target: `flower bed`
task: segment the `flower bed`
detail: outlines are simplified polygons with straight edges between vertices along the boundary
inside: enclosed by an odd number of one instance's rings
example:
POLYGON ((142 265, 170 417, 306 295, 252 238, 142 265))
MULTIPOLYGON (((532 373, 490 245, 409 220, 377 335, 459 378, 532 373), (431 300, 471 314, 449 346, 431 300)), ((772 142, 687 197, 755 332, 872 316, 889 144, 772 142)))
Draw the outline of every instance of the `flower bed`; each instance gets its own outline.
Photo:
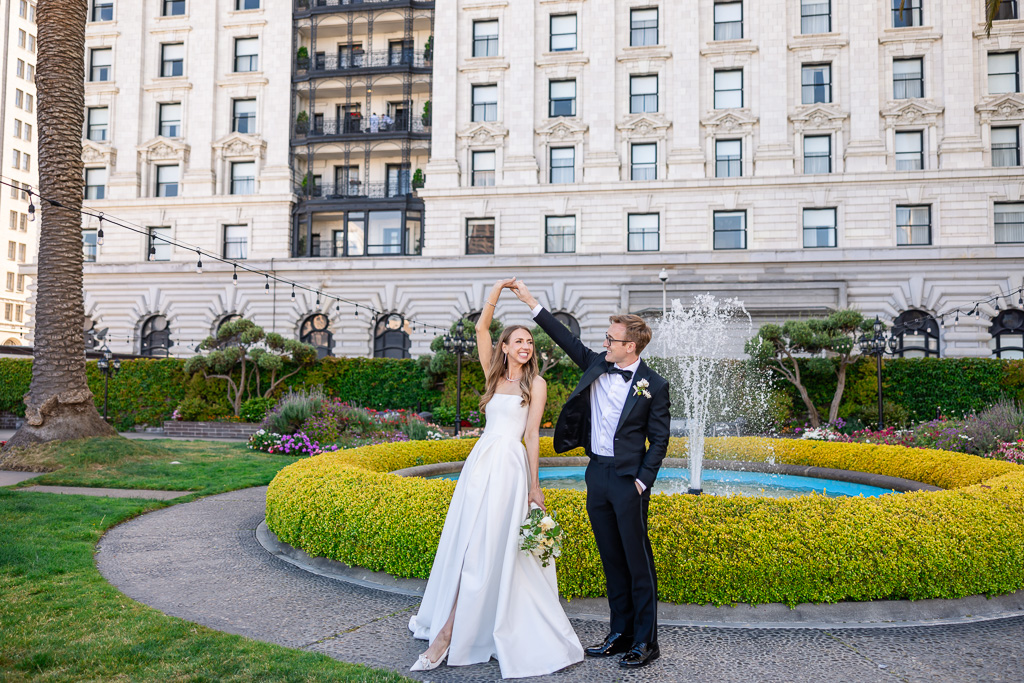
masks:
MULTIPOLYGON (((728 438, 709 440, 709 458, 775 462, 863 471, 915 480, 950 489, 940 492, 910 493, 866 499, 813 496, 789 499, 653 495, 651 503, 650 530, 658 572, 660 600, 698 604, 835 602, 845 600, 950 598, 1017 591, 1024 583, 1024 466, 952 452, 881 445, 776 439, 728 438)), ((357 448, 301 460, 279 472, 267 493, 267 524, 282 541, 309 553, 400 576, 424 578, 428 575, 455 482, 406 478, 389 473, 405 467, 466 459, 473 445, 471 439, 433 442, 422 441, 357 448)), ((585 493, 572 490, 547 490, 546 496, 566 534, 557 573, 564 598, 603 596, 603 573, 585 509, 585 493)), ((685 456, 685 439, 672 439, 669 456, 685 456)), ((550 439, 541 439, 541 457, 554 456, 550 439)))

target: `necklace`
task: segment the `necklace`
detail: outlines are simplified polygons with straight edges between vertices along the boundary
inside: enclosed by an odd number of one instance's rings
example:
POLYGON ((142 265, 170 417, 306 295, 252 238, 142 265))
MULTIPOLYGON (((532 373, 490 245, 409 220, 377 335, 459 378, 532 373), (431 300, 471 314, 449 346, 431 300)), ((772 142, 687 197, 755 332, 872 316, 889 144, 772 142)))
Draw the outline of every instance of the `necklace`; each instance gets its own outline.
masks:
POLYGON ((510 374, 510 371, 505 377, 506 381, 512 383, 520 381, 521 378, 517 378, 513 379, 510 374))

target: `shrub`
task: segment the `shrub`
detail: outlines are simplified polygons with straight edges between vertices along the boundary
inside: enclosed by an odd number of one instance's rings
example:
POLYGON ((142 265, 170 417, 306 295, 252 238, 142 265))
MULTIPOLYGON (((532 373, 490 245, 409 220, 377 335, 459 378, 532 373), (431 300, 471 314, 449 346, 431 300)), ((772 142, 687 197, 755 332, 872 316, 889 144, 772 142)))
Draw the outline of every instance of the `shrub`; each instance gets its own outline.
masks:
POLYGON ((213 421, 218 418, 227 416, 230 412, 220 406, 208 404, 198 397, 186 398, 176 409, 178 419, 186 421, 213 421))
POLYGON ((255 397, 246 400, 241 404, 240 417, 244 422, 255 423, 261 422, 269 411, 277 404, 273 398, 255 397))
POLYGON ((277 406, 265 416, 262 427, 270 431, 285 435, 293 434, 299 430, 305 422, 320 410, 325 400, 322 390, 318 389, 312 389, 308 391, 291 392, 279 401, 277 406))
MULTIPOLYGON (((921 481, 952 490, 910 493, 869 499, 814 496, 790 499, 653 495, 651 501, 650 530, 659 577, 659 598, 670 602, 699 604, 832 602, 846 600, 950 598, 1017 591, 1024 582, 1024 466, 948 452, 879 445, 747 438, 708 439, 709 457, 751 461, 774 458, 776 462, 864 471, 921 481)), ((309 553, 401 576, 428 576, 455 482, 398 477, 388 472, 404 467, 465 459, 475 442, 467 440, 400 443, 325 454, 283 468, 270 485, 267 496, 267 524, 282 540, 309 553)), ((552 489, 545 494, 567 534, 558 568, 559 588, 566 598, 603 595, 604 588, 599 558, 585 510, 584 492, 552 489)), ((686 439, 671 439, 669 456, 684 452, 686 439)), ((550 439, 541 439, 541 457, 554 455, 550 439)))
POLYGON ((984 455, 995 451, 1001 443, 1014 441, 1024 433, 1024 415, 1017 404, 1011 401, 1001 400, 994 405, 975 415, 969 416, 964 422, 962 429, 967 439, 964 451, 977 455, 984 455))

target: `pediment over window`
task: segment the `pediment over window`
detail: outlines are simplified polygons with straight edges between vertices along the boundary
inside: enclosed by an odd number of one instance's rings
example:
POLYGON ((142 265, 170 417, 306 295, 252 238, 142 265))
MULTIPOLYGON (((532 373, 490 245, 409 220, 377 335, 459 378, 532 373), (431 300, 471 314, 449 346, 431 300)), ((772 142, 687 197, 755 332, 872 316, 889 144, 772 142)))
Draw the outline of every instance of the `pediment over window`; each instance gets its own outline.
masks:
POLYGON ((814 104, 798 110, 789 117, 797 131, 808 130, 815 130, 828 131, 840 129, 848 115, 841 111, 837 107, 819 104, 814 104))
POLYGON ((547 123, 537 128, 536 134, 547 140, 556 141, 581 140, 589 127, 587 124, 571 118, 560 117, 551 120, 547 123))
POLYGON ((643 113, 630 115, 618 124, 617 128, 624 133, 632 136, 643 137, 659 134, 671 125, 669 121, 663 116, 659 114, 643 113))
POLYGON ((101 163, 110 167, 116 166, 116 151, 110 144, 99 144, 93 141, 87 140, 83 140, 82 161, 87 164, 92 164, 101 163))
POLYGON ((925 123, 932 124, 943 111, 943 108, 925 100, 891 101, 888 106, 881 111, 881 115, 886 119, 887 125, 897 125, 925 123))
POLYGON ((138 149, 140 155, 144 161, 177 161, 181 163, 187 163, 190 152, 190 146, 178 140, 159 136, 141 145, 138 149))
POLYGON ((745 109, 728 109, 714 112, 702 120, 702 125, 707 128, 726 132, 739 131, 746 131, 750 129, 757 123, 758 119, 745 109))
POLYGON ((250 135, 234 132, 213 143, 213 148, 222 158, 244 158, 248 159, 263 158, 266 150, 266 142, 257 136, 250 135))
POLYGON ((508 130, 502 126, 491 122, 475 122, 463 128, 463 130, 457 134, 459 138, 475 144, 500 144, 500 140, 508 135, 508 130))
POLYGON ((1024 118, 1024 97, 1019 92, 987 97, 985 102, 976 106, 976 110, 981 116, 982 122, 1018 120, 1024 118))

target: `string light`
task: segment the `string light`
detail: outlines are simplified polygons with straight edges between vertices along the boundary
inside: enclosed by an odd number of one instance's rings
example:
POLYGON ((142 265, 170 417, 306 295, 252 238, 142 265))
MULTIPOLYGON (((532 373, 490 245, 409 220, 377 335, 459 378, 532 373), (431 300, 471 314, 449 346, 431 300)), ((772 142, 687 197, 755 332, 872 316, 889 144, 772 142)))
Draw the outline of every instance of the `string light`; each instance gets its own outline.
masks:
POLYGON ((265 275, 266 280, 265 283, 265 291, 269 292, 270 290, 270 285, 269 276, 265 275))
POLYGON ((201 251, 197 250, 198 259, 196 269, 197 274, 202 274, 203 270, 202 257, 201 251))
POLYGON ((237 287, 238 282, 237 269, 237 265, 234 265, 233 268, 232 281, 232 285, 236 287, 237 287))
POLYGON ((103 213, 99 213, 99 225, 97 233, 97 245, 102 246, 104 242, 103 217, 103 213))
POLYGON ((296 285, 292 284, 291 293, 291 298, 294 300, 296 297, 295 290, 295 286, 296 285))
POLYGON ((34 222, 36 218, 36 208, 33 202, 32 195, 33 194, 30 190, 29 193, 28 219, 30 222, 34 222))

